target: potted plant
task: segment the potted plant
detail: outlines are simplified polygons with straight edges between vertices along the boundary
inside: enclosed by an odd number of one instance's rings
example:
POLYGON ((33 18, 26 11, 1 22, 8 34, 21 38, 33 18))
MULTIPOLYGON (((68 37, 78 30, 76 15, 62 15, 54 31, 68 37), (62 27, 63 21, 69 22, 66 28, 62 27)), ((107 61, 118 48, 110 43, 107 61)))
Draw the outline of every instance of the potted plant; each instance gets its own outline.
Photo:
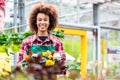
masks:
POLYGON ((26 32, 25 32, 22 34, 24 39, 29 36, 33 35, 35 33, 30 32, 32 31, 28 31, 26 32))
POLYGON ((12 33, 9 38, 9 40, 11 44, 11 50, 14 52, 18 52, 20 48, 21 42, 22 44, 23 36, 21 34, 17 33, 12 33))
POLYGON ((62 30, 54 30, 53 32, 52 30, 52 35, 56 36, 62 39, 64 39, 64 31, 62 30))
POLYGON ((7 42, 8 36, 5 34, 0 34, 0 53, 4 53, 4 52, 8 54, 8 52, 7 47, 8 49, 7 42))

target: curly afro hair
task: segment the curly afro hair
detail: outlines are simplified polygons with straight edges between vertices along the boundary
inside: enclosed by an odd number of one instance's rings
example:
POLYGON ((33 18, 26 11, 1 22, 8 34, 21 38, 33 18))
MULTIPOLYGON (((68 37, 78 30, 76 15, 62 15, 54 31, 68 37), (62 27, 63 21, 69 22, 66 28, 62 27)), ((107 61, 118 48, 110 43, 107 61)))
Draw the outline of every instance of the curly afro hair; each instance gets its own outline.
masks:
POLYGON ((57 25, 58 21, 58 14, 56 8, 51 4, 42 4, 41 3, 34 5, 34 6, 31 11, 29 18, 29 22, 30 28, 33 33, 37 33, 38 29, 36 23, 36 18, 38 14, 39 13, 43 13, 49 16, 50 22, 50 24, 48 28, 48 31, 52 31, 57 25))

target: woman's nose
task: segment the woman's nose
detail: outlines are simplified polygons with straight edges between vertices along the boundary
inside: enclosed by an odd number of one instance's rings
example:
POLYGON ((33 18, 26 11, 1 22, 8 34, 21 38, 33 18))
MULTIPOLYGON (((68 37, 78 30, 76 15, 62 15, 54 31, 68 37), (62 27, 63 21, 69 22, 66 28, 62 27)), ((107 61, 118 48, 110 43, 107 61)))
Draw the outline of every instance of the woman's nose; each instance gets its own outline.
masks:
POLYGON ((43 21, 42 19, 41 23, 45 23, 44 19, 43 21))

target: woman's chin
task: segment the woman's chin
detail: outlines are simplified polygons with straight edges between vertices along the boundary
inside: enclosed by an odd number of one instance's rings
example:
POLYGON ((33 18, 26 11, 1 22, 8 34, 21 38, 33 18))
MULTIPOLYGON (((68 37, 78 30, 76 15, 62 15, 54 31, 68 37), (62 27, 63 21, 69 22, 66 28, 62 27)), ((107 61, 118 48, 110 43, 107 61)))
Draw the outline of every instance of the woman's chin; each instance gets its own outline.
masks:
POLYGON ((46 32, 48 30, 40 29, 42 30, 38 30, 41 32, 46 32))

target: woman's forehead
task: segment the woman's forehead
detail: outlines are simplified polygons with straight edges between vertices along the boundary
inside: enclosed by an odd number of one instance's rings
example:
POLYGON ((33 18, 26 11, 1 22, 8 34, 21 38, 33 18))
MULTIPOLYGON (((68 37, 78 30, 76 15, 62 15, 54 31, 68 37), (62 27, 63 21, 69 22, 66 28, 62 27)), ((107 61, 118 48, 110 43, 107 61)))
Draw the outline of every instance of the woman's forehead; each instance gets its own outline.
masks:
POLYGON ((43 17, 47 18, 50 17, 46 14, 42 13, 38 13, 37 17, 43 17))

